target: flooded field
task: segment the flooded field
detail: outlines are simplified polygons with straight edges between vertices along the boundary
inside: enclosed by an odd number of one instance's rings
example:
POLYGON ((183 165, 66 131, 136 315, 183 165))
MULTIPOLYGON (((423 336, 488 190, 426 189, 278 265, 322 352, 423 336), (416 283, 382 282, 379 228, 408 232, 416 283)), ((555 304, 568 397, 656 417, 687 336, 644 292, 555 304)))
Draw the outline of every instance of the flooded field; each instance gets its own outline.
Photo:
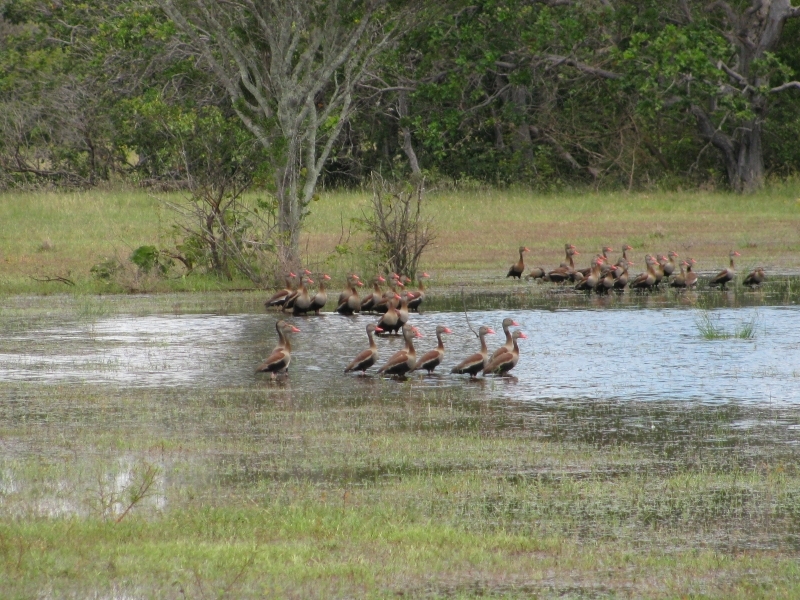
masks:
MULTIPOLYGON (((419 354, 435 345, 434 326, 450 326, 444 363, 431 377, 416 373, 402 380, 343 374, 345 364, 366 345, 367 315, 287 318, 298 327, 289 378, 275 383, 253 371, 274 345, 276 313, 263 311, 261 295, 184 295, 130 298, 6 298, 0 314, 0 593, 4 597, 52 596, 148 597, 340 597, 397 595, 448 597, 796 597, 799 588, 800 516, 800 284, 788 278, 759 291, 672 293, 604 298, 586 297, 536 286, 434 294, 421 314, 410 317, 426 337, 415 341, 419 354), (512 377, 470 379, 449 374, 449 368, 479 346, 471 328, 489 324, 499 332, 488 339, 490 350, 502 343, 501 320, 511 316, 528 335, 512 377)), ((377 340, 382 362, 403 345, 398 337, 377 340)))

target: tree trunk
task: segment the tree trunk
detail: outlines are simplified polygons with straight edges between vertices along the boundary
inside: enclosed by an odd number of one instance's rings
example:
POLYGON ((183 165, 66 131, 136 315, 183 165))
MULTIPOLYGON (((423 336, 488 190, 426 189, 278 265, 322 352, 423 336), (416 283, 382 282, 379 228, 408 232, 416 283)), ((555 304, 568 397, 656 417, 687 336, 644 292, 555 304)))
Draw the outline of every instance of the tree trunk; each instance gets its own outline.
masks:
POLYGON ((278 221, 279 244, 278 255, 280 262, 289 269, 298 268, 300 263, 299 246, 300 225, 301 220, 296 177, 293 166, 290 164, 282 168, 277 169, 276 176, 276 194, 279 208, 278 221))
POLYGON ((764 184, 764 168, 761 125, 760 120, 754 120, 742 130, 738 151, 736 167, 736 175, 739 187, 738 191, 745 192, 753 192, 762 188, 764 184))
POLYGON ((398 95, 398 114, 400 118, 400 128, 403 138, 403 149, 408 159, 412 174, 412 179, 415 181, 421 180, 422 175, 418 160, 412 144, 411 133, 410 129, 403 122, 408 116, 408 105, 407 96, 408 94, 406 90, 401 90, 398 95))

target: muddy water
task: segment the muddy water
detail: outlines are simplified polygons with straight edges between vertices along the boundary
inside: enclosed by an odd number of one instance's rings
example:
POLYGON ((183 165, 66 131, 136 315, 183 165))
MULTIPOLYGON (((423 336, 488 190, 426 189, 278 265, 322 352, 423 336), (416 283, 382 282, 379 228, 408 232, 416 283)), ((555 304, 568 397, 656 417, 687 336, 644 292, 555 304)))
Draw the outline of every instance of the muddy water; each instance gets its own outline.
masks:
MULTIPOLYGON (((418 356, 435 345, 435 325, 448 325, 455 333, 446 337, 446 359, 432 377, 415 374, 402 383, 373 376, 343 375, 343 367, 366 345, 365 326, 377 318, 369 315, 346 317, 333 314, 288 319, 302 330, 293 340, 294 352, 288 381, 273 384, 253 370, 274 346, 276 313, 139 315, 118 315, 92 320, 41 319, 32 328, 5 322, 0 340, 0 381, 100 383, 123 386, 205 388, 280 385, 306 394, 318 390, 348 394, 405 394, 410 389, 466 388, 486 396, 520 401, 605 400, 648 400, 800 404, 800 307, 743 304, 732 295, 728 300, 729 307, 700 310, 680 299, 663 306, 657 297, 627 300, 568 299, 572 306, 551 298, 541 306, 469 310, 469 324, 464 312, 431 310, 410 319, 426 336, 416 342, 418 356), (478 349, 478 342, 470 329, 485 323, 498 331, 488 339, 491 351, 504 341, 500 325, 504 317, 513 317, 529 337, 521 342, 521 357, 512 377, 472 380, 448 374, 451 366, 478 349), (695 323, 705 313, 719 329, 731 333, 754 322, 754 338, 704 339, 695 323)), ((381 363, 404 345, 399 337, 378 340, 381 363)), ((469 306, 479 305, 472 297, 469 306)))

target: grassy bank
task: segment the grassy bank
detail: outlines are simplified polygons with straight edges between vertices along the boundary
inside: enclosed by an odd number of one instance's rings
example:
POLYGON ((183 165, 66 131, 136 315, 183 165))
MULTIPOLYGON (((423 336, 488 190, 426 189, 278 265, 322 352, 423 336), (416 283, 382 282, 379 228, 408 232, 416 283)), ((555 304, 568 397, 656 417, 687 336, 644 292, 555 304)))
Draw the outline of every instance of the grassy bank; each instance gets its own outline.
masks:
MULTIPOLYGON (((528 263, 555 267, 563 257, 562 246, 568 240, 589 256, 604 244, 632 244, 638 269, 644 253, 675 249, 682 255, 691 255, 699 261, 698 269, 711 271, 725 266, 730 247, 740 249, 742 267, 761 264, 773 269, 792 270, 798 266, 800 211, 800 184, 784 184, 750 197, 708 192, 668 193, 573 193, 541 195, 522 190, 433 191, 429 196, 429 212, 437 220, 439 236, 423 262, 440 283, 501 277, 515 258, 515 250, 521 243, 531 248, 528 263)), ((75 292, 124 291, 125 286, 109 287, 91 280, 90 267, 110 256, 126 262, 132 250, 143 244, 170 245, 169 228, 172 217, 159 200, 141 191, 121 190, 59 193, 7 193, 0 196, 0 285, 6 293, 44 293, 67 290, 71 287, 57 281, 35 281, 64 277, 76 283, 75 292)), ((351 230, 351 219, 358 216, 369 199, 365 193, 326 193, 315 203, 300 244, 310 264, 343 272, 364 265, 358 249, 364 238, 351 230), (342 242, 350 246, 352 253, 325 262, 342 242)), ((147 290, 208 290, 244 287, 244 282, 224 282, 194 275, 186 279, 138 281, 132 287, 147 290)))

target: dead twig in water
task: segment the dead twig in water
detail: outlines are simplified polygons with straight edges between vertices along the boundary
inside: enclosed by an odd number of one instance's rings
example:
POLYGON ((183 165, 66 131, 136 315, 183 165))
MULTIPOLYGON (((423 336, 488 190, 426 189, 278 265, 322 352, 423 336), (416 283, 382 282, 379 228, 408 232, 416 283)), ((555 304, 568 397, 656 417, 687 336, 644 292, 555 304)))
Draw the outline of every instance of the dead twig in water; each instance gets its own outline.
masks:
POLYGON ((476 337, 480 337, 477 331, 473 327, 470 322, 468 314, 465 299, 464 288, 462 285, 461 289, 461 293, 462 303, 468 327, 476 336, 476 337))

